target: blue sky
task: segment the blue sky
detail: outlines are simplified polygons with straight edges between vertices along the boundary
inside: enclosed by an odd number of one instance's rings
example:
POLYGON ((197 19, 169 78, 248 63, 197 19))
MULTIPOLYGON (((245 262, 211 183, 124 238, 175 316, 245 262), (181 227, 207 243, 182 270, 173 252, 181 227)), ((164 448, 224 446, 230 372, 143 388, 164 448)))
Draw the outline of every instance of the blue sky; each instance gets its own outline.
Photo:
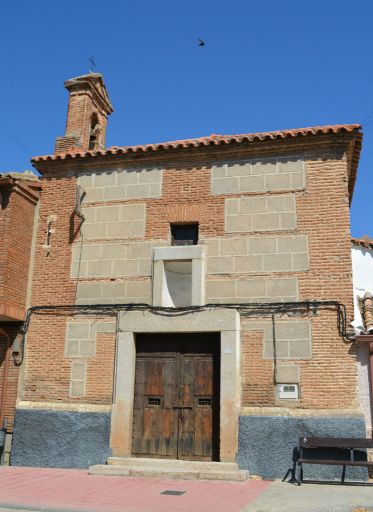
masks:
POLYGON ((353 236, 373 235, 373 222, 367 212, 371 204, 372 191, 373 146, 373 0, 189 0, 185 2, 174 0, 109 0, 105 2, 94 0, 54 2, 50 0, 16 1, 2 5, 0 22, 0 53, 2 73, 0 88, 2 101, 0 131, 0 172, 31 168, 30 156, 53 153, 55 136, 63 135, 66 118, 67 94, 63 87, 63 80, 88 72, 90 55, 95 57, 98 71, 103 73, 114 108, 108 127, 107 145, 123 145, 147 143, 219 133, 226 134, 273 130, 325 124, 362 123, 364 132, 363 148, 351 214, 353 236), (199 37, 206 41, 206 47, 196 45, 199 37))

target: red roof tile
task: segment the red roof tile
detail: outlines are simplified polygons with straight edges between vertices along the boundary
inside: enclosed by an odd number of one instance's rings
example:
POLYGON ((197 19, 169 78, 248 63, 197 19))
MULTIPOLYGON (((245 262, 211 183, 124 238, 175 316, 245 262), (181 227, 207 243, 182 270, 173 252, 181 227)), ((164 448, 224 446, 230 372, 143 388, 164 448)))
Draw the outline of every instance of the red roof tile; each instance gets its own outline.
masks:
POLYGON ((173 141, 142 145, 130 146, 113 146, 103 150, 79 152, 80 151, 55 155, 37 156, 32 159, 32 163, 60 160, 112 155, 118 155, 132 153, 146 153, 172 149, 184 149, 194 147, 201 147, 225 145, 236 143, 267 141, 281 139, 285 139, 323 134, 333 134, 357 132, 361 129, 361 125, 357 124, 341 125, 319 126, 268 132, 240 134, 236 135, 221 135, 213 134, 208 136, 192 139, 177 140, 173 141))
POLYGON ((373 240, 367 236, 360 239, 358 238, 351 238, 352 245, 363 247, 367 249, 373 249, 373 240))

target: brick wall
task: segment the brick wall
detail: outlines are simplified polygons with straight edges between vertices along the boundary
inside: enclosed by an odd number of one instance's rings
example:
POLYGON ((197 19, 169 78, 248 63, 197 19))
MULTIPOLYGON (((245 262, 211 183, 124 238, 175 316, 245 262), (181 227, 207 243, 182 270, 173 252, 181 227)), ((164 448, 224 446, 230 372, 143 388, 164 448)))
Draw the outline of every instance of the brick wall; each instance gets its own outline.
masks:
MULTIPOLYGON (((16 308, 21 310, 25 308, 28 282, 35 209, 39 193, 35 188, 30 188, 26 181, 22 181, 14 184, 10 192, 8 204, 4 209, 0 209, 0 234, 1 240, 0 263, 0 303, 5 303, 16 308)), ((16 319, 21 321, 22 317, 16 319)))
MULTIPOLYGON (((151 302, 151 245, 170 245, 170 222, 198 222, 200 242, 207 247, 207 302, 239 302, 305 300, 339 300, 347 306, 348 316, 352 315, 352 293, 346 156, 329 137, 298 141, 254 144, 244 147, 167 153, 167 157, 157 156, 114 161, 98 157, 76 167, 72 164, 56 162, 44 165, 44 183, 41 206, 33 290, 33 305, 116 302, 151 302), (242 162, 249 166, 250 176, 259 177, 264 189, 240 189, 240 181, 221 183, 232 176, 215 175, 218 161, 241 162, 230 166, 230 173, 242 173, 242 162), (240 229, 227 229, 227 213, 260 216, 259 204, 269 216, 265 227, 259 223, 244 232, 240 229), (89 189, 84 208, 87 219, 83 241, 77 232, 80 221, 73 213, 78 175, 89 189), (134 239, 127 229, 112 231, 112 223, 121 223, 120 212, 141 208, 144 231, 136 231, 134 239), (161 172, 161 192, 151 192, 150 185, 140 189, 139 169, 157 169, 157 181, 161 172), (46 230, 44 219, 55 216, 49 252, 44 249, 46 230), (116 198, 105 190, 116 184, 124 169, 129 173, 116 198), (250 250, 253 246, 261 246, 254 264, 250 250), (128 254, 142 250, 143 266, 139 268, 141 257, 128 254), (215 258, 226 258, 226 271, 223 260, 217 270, 215 258), (280 219, 282 214, 293 220, 284 225, 280 219), (106 228, 97 228, 97 214, 106 228), (136 179, 135 188, 131 189, 128 179, 136 179), (292 165, 285 173, 284 161, 292 165), (110 263, 105 265, 104 251, 110 263)), ((102 381, 112 382, 115 335, 96 336, 96 354, 89 359, 86 370, 82 365, 74 366, 65 353, 67 318, 38 316, 33 318, 29 332, 24 399, 38 401, 56 401, 90 403, 110 403, 109 388, 102 389, 102 381), (71 396, 71 381, 81 382, 83 372, 88 371, 82 396, 71 396)), ((312 325, 312 340, 292 345, 292 351, 280 357, 278 363, 298 367, 301 385, 301 400, 294 405, 301 408, 356 407, 356 374, 354 350, 338 336, 335 312, 321 312, 308 320, 312 325)), ((275 398, 273 382, 273 359, 265 353, 265 330, 254 326, 253 330, 243 330, 243 406, 285 405, 275 398)))

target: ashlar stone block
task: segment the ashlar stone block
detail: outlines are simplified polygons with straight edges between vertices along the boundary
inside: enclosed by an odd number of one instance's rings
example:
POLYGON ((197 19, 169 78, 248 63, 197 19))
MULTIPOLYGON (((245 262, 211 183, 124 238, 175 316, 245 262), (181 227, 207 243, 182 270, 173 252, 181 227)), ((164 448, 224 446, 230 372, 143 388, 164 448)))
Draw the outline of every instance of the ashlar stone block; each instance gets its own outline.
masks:
POLYGON ((263 271, 263 257, 258 255, 252 255, 250 256, 237 256, 233 258, 234 262, 234 271, 238 273, 246 273, 259 272, 263 271))
POLYGON ((236 238, 238 239, 233 238, 223 239, 223 237, 220 241, 220 254, 223 256, 247 255, 247 238, 236 238))
POLYGON ((298 282, 297 278, 276 278, 272 279, 267 279, 267 293, 268 297, 271 297, 277 301, 277 299, 296 298, 298 297, 298 282))
POLYGON ((124 186, 132 184, 136 184, 138 183, 138 179, 139 171, 134 169, 125 169, 121 170, 117 170, 116 184, 119 185, 124 185, 124 186))
POLYGON ((268 272, 272 272, 291 271, 292 269, 292 258, 290 254, 271 254, 263 256, 263 270, 268 272))
POLYGON ((71 379, 74 380, 85 380, 86 370, 86 362, 74 361, 73 360, 71 367, 71 379))
POLYGON ((117 186, 104 187, 104 200, 106 201, 110 201, 124 199, 126 196, 126 188, 127 187, 115 185, 117 186))
POLYGON ((267 197, 267 212, 295 212, 295 198, 294 193, 290 195, 271 195, 267 197))
POLYGON ((96 220, 97 208, 93 207, 86 207, 84 208, 83 209, 83 213, 85 218, 85 222, 88 223, 92 223, 96 222, 96 220))
POLYGON ((239 187, 239 192, 257 192, 264 191, 265 189, 265 177, 260 175, 255 176, 251 175, 251 176, 242 177, 240 178, 239 187))
POLYGON ((99 261, 89 261, 87 267, 87 276, 90 277, 108 277, 112 275, 112 262, 110 261, 101 260, 99 261))
POLYGON ((239 212, 239 201, 236 199, 226 199, 225 202, 225 211, 226 215, 235 215, 242 212, 239 212))
POLYGON ((307 340, 295 340, 289 342, 289 358, 300 359, 308 359, 312 357, 312 349, 311 342, 307 340))
POLYGON ((231 233, 238 232, 247 232, 252 231, 253 227, 253 223, 252 216, 248 215, 236 215, 232 216, 226 216, 225 223, 225 231, 228 233, 233 232, 231 233))
POLYGON ((102 207, 98 207, 97 209, 96 218, 96 222, 107 222, 105 223, 117 221, 119 220, 119 206, 104 206, 102 207))
POLYGON ((91 188, 85 188, 86 193, 83 199, 83 203, 96 202, 105 200, 104 199, 104 194, 105 188, 103 187, 93 187, 91 188))
POLYGON ((139 183, 148 184, 160 183, 162 178, 162 170, 160 169, 142 169, 138 174, 138 181, 139 183))
POLYGON ((211 170, 212 180, 224 177, 228 176, 227 175, 227 165, 225 164, 221 164, 223 165, 215 165, 211 167, 211 170))
POLYGON ((290 173, 303 172, 304 168, 304 161, 303 157, 298 156, 294 157, 283 157, 278 159, 278 172, 281 173, 290 173))
POLYGON ((99 187, 105 187, 114 186, 116 183, 116 174, 113 170, 109 172, 99 172, 94 174, 93 177, 93 185, 99 187))
POLYGON ((259 160, 255 162, 253 162, 252 169, 252 174, 254 175, 275 174, 276 172, 276 159, 266 159, 262 160, 259 160))
POLYGON ((84 338, 89 338, 90 334, 90 324, 86 322, 82 323, 73 323, 69 322, 67 326, 67 335, 68 339, 74 340, 78 340, 84 338))
POLYGON ((134 185, 128 185, 125 189, 125 195, 127 199, 135 199, 140 198, 149 197, 149 188, 147 184, 138 184, 134 185))
POLYGON ((92 261, 99 260, 101 257, 101 246, 100 244, 90 245, 83 245, 81 248, 80 243, 78 246, 74 247, 74 258, 76 261, 79 260, 84 262, 87 261, 92 261))
POLYGON ((308 253, 301 253, 297 254, 292 254, 292 267, 294 271, 302 271, 309 270, 310 266, 309 261, 309 257, 308 253))
POLYGON ((219 243, 220 238, 215 238, 211 239, 207 239, 201 240, 200 241, 201 244, 207 247, 207 251, 206 253, 208 257, 217 256, 221 255, 220 254, 219 243))
POLYGON ((106 283, 102 283, 102 294, 103 298, 117 299, 122 298, 125 296, 125 284, 123 283, 112 283, 104 282, 106 283))
POLYGON ((65 356, 70 358, 79 356, 79 340, 77 340, 67 339, 65 343, 65 356))
POLYGON ((81 174, 78 179, 78 184, 84 189, 89 188, 93 186, 93 175, 92 173, 88 173, 86 174, 81 174))
POLYGON ((239 177, 229 177, 223 178, 213 179, 212 184, 212 194, 225 194, 236 193, 240 192, 239 177))
POLYGON ((309 321, 283 321, 277 323, 276 332, 277 338, 281 340, 311 340, 311 327, 309 321))
POLYGON ((291 188, 294 189, 304 189, 306 186, 306 176, 305 172, 301 172, 297 173, 294 173, 290 175, 291 181, 291 188))
POLYGON ((99 283, 80 282, 78 283, 77 292, 77 299, 82 301, 84 302, 88 299, 96 299, 101 297, 101 284, 99 283))
POLYGON ((261 298, 266 297, 266 278, 260 279, 241 280, 237 282, 237 297, 251 299, 257 299, 261 298))
POLYGON ((296 214, 294 213, 280 213, 280 225, 281 229, 287 230, 290 229, 294 229, 297 227, 297 223, 296 214))
POLYGON ((236 200, 239 206, 238 211, 239 214, 244 214, 261 213, 267 211, 267 200, 265 196, 255 196, 253 197, 240 198, 236 200))
POLYGON ((89 240, 105 238, 106 236, 106 224, 102 223, 103 224, 94 223, 96 224, 85 224, 84 222, 82 229, 83 235, 85 239, 89 239, 89 240))
POLYGON ((129 221, 145 221, 146 209, 146 204, 133 204, 131 205, 120 205, 120 220, 129 221))
POLYGON ((113 265, 112 274, 114 276, 135 276, 138 274, 137 265, 137 260, 119 260, 117 261, 113 261, 113 265))
POLYGON ((206 289, 207 303, 211 299, 218 299, 230 297, 235 297, 236 294, 235 285, 236 284, 234 280, 220 280, 216 281, 206 280, 206 289))
POLYGON ((128 245, 127 250, 127 257, 130 259, 150 259, 151 257, 151 250, 152 248, 150 243, 133 243, 128 245))
POLYGON ((212 257, 208 258, 207 263, 207 274, 228 274, 233 272, 233 258, 229 256, 225 257, 212 257))
POLYGON ((241 162, 243 163, 237 163, 227 164, 226 168, 227 176, 231 177, 242 176, 246 176, 252 173, 251 172, 252 167, 250 163, 246 162, 241 162))
POLYGON ((79 356, 84 357, 94 357, 96 349, 96 342, 95 338, 90 338, 92 339, 84 339, 80 340, 79 345, 79 356))
POLYGON ((277 237, 277 251, 280 253, 304 253, 308 252, 308 243, 306 235, 298 235, 296 236, 282 236, 277 237))
POLYGON ((102 260, 121 260, 126 258, 128 249, 126 245, 122 243, 104 243, 100 245, 101 249, 101 256, 100 256, 102 260))
POLYGON ((85 396, 85 381, 73 380, 71 380, 70 387, 70 397, 76 397, 76 398, 85 396))
POLYGON ((133 298, 133 299, 144 298, 144 302, 150 303, 151 291, 151 284, 149 280, 145 281, 131 281, 133 282, 128 281, 126 284, 126 296, 128 299, 133 298))
POLYGON ((265 236, 267 237, 248 238, 249 254, 261 254, 263 255, 268 254, 272 254, 276 253, 276 237, 269 237, 265 236))
POLYGON ((279 174, 275 175, 269 175, 265 177, 265 190, 271 191, 280 190, 287 190, 291 189, 290 175, 288 174, 279 174))
POLYGON ((150 184, 149 185, 149 197, 154 198, 158 198, 162 196, 162 185, 161 183, 157 183, 157 184, 152 183, 150 184))
POLYGON ((252 229, 255 231, 272 231, 280 229, 280 218, 278 214, 274 213, 264 213, 260 214, 254 214, 253 216, 252 229))
POLYGON ((276 371, 276 382, 280 384, 285 384, 287 383, 292 384, 296 384, 300 382, 299 367, 298 365, 280 365, 282 366, 277 366, 276 371))

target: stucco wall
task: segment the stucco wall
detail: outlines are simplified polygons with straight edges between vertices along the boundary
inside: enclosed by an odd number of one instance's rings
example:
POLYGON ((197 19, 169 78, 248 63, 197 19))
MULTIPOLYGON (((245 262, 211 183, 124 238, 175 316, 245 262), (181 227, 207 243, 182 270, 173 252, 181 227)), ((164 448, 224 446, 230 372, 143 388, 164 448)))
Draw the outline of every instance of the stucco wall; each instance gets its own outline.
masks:
MULTIPOLYGON (((363 322, 358 304, 358 296, 362 298, 367 290, 373 291, 373 250, 368 249, 360 246, 352 246, 352 253, 353 276, 354 298, 354 320, 352 324, 359 332, 363 327, 363 322)), ((368 347, 364 344, 359 344, 357 349, 358 395, 359 404, 364 414, 366 421, 367 429, 372 429, 372 416, 370 395, 369 386, 369 352, 368 347)))

